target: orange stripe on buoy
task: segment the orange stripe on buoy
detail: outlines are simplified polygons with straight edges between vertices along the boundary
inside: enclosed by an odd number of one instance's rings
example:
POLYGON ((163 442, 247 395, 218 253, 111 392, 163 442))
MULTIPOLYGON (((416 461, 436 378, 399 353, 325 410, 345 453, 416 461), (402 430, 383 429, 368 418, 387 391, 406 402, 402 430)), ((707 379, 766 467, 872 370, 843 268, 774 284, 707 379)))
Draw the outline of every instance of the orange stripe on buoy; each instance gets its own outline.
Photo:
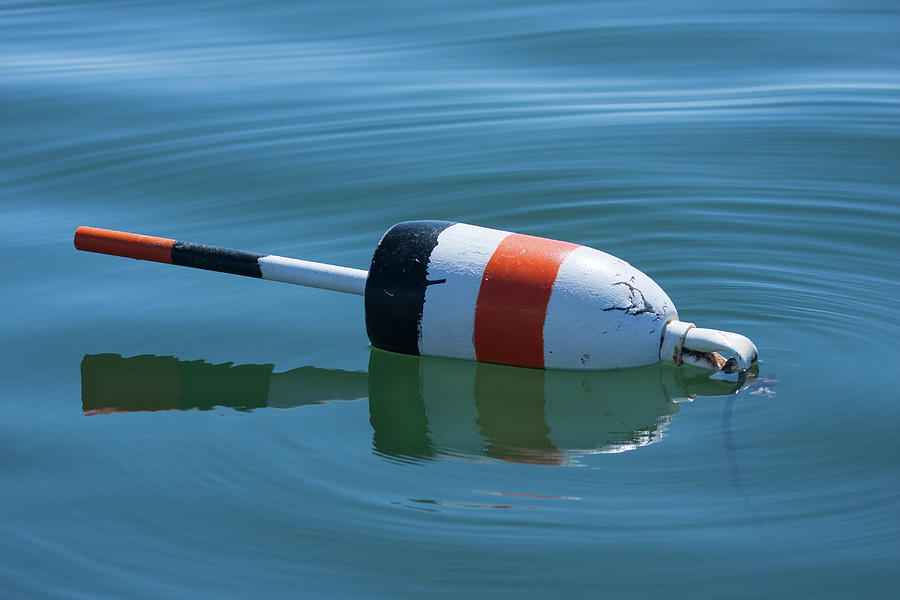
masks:
POLYGON ((477 360, 487 362, 544 368, 543 328, 549 299, 561 264, 570 253, 579 246, 575 244, 520 234, 510 234, 499 245, 489 261, 484 273, 476 305, 473 338, 477 360))
POLYGON ((172 264, 171 250, 176 240, 111 230, 82 226, 76 230, 74 241, 75 247, 80 250, 172 264))

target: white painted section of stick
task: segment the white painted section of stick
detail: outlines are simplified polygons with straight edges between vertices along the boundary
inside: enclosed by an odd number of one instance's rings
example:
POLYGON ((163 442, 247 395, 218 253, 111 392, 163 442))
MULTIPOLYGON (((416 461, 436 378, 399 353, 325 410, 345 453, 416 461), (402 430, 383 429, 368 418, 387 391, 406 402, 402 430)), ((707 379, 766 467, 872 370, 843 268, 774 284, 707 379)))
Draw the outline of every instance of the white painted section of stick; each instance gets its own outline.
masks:
POLYGON ((363 270, 272 255, 259 258, 258 262, 263 279, 276 281, 360 295, 364 295, 368 272, 363 270))
POLYGON ((499 245, 509 232, 458 223, 447 228, 439 234, 437 243, 428 262, 427 280, 433 282, 445 279, 445 283, 434 283, 427 286, 419 334, 419 351, 423 355, 470 359, 476 359, 473 337, 476 304, 486 266, 499 245))

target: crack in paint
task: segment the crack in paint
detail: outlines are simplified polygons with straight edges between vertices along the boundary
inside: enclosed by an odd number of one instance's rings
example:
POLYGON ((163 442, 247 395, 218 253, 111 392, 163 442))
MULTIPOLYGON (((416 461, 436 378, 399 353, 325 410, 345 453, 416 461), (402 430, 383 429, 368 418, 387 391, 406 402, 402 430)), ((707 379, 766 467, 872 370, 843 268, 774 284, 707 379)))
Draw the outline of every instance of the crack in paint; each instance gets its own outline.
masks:
POLYGON ((623 285, 629 288, 631 305, 623 307, 611 307, 603 309, 604 312, 615 311, 622 311, 627 314, 633 316, 638 316, 644 314, 654 314, 655 320, 659 320, 663 315, 658 311, 647 301, 642 292, 633 285, 625 281, 612 283, 612 285, 623 285))

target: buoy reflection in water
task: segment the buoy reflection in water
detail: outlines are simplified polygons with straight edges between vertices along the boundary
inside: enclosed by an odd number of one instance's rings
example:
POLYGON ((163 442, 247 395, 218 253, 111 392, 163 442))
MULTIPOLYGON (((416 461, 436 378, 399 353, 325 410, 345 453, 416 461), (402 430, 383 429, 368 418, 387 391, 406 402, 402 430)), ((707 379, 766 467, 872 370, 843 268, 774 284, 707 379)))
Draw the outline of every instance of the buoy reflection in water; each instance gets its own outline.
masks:
POLYGON ((393 460, 433 460, 445 457, 500 460, 547 465, 575 465, 581 455, 627 451, 659 441, 684 399, 733 393, 739 385, 709 379, 706 372, 664 365, 610 372, 543 371, 447 359, 408 356, 371 349, 368 373, 323 369, 309 366, 276 373, 272 365, 211 364, 201 360, 187 361, 170 356, 139 356, 124 358, 116 354, 86 355, 82 362, 82 401, 85 414, 168 410, 211 409, 219 405, 245 411, 260 408, 289 408, 332 401, 368 399, 374 452, 393 460))
POLYGON ((375 451, 390 457, 428 458, 444 455, 467 457, 484 456, 503 460, 543 464, 576 464, 579 455, 627 451, 659 441, 667 425, 672 422, 680 401, 700 396, 727 395, 740 389, 740 385, 711 380, 705 371, 663 365, 616 371, 571 371, 526 369, 467 361, 408 356, 372 349, 369 365, 369 404, 375 451))

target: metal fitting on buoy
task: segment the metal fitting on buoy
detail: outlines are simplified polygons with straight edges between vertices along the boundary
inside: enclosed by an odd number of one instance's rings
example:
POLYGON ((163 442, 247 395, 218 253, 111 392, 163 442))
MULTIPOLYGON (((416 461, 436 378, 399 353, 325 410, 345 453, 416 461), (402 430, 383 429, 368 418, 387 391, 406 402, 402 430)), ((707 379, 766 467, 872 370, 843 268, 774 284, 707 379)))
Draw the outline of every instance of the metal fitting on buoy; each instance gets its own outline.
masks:
POLYGON ((715 371, 719 378, 734 380, 751 367, 758 359, 757 347, 746 337, 735 333, 697 327, 692 323, 675 320, 666 324, 660 348, 660 360, 678 365, 687 364, 715 371), (723 351, 728 357, 722 356, 723 351))

